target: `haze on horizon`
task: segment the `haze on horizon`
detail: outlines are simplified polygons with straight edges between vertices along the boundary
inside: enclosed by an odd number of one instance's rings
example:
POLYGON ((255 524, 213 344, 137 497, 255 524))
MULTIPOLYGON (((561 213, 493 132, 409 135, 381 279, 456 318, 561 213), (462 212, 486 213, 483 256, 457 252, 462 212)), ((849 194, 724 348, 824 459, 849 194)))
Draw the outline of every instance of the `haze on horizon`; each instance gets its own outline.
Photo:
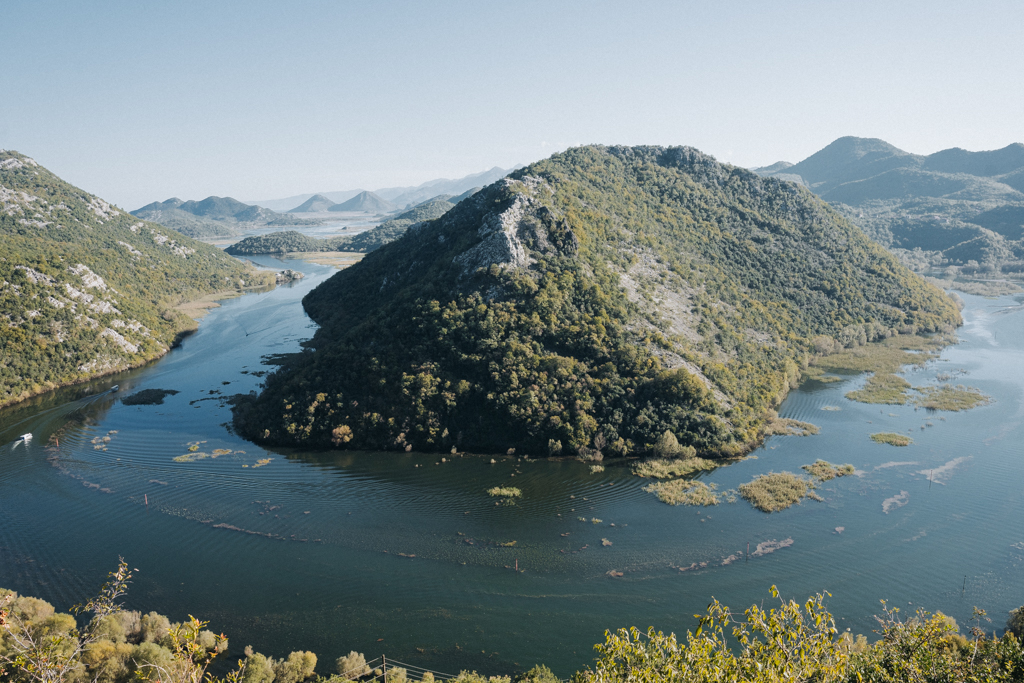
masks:
POLYGON ((995 149, 1024 140, 1024 92, 1017 86, 1024 67, 1024 4, 1007 0, 832 3, 804 1, 709 3, 681 2, 612 3, 334 2, 176 2, 163 5, 118 1, 87 3, 46 0, 14 0, 3 5, 6 66, 0 73, 0 148, 16 149, 84 188, 129 209, 173 196, 196 200, 212 194, 252 201, 322 191, 406 185, 530 162, 575 144, 687 144, 741 167, 801 160, 841 136, 878 137, 910 152, 925 154, 956 146, 972 150, 995 149))

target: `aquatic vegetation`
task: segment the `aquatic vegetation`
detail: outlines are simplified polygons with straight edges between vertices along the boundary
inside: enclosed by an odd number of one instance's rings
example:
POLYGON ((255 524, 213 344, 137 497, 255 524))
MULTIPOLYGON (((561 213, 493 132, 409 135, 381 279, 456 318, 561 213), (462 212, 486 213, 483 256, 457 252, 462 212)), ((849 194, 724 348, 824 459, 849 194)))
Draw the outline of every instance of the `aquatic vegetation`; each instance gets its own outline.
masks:
POLYGON ((904 490, 898 494, 886 499, 882 503, 882 508, 884 513, 887 514, 892 510, 906 505, 909 501, 909 493, 904 490))
POLYGON ((511 541, 498 543, 495 544, 499 547, 514 547, 517 543, 516 539, 511 541))
POLYGON ((846 398, 863 403, 877 404, 900 405, 907 403, 910 398, 908 392, 911 388, 911 384, 904 379, 895 375, 886 373, 877 373, 868 378, 862 389, 851 391, 845 394, 846 398))
POLYGON ((721 465, 721 461, 693 457, 686 459, 663 460, 659 459, 649 460, 635 465, 633 471, 635 475, 642 477, 665 479, 681 477, 701 471, 712 470, 721 465))
POLYGON ((856 471, 852 464, 838 465, 834 465, 824 460, 820 459, 809 465, 803 465, 801 468, 806 471, 812 476, 819 481, 827 481, 839 477, 851 475, 856 471))
POLYGON ((805 478, 790 472, 769 473, 760 475, 750 482, 742 484, 738 487, 739 494, 757 509, 767 513, 780 511, 799 503, 804 497, 816 500, 822 500, 813 490, 815 486, 812 482, 805 478))
POLYGON ((957 412, 970 409, 991 403, 991 398, 975 388, 962 385, 943 384, 937 387, 922 387, 914 389, 922 395, 914 401, 920 406, 927 409, 957 412))
POLYGON ((842 410, 840 407, 829 405, 821 407, 823 408, 820 409, 824 411, 837 412, 842 410))
POLYGON ((123 397, 121 400, 122 404, 131 406, 138 405, 162 405, 165 397, 178 394, 180 392, 175 390, 155 389, 145 389, 128 396, 123 397))
POLYGON ((273 458, 264 458, 263 459, 259 459, 256 463, 251 466, 254 468, 256 468, 264 466, 272 462, 273 458))
POLYGON ((910 446, 914 441, 910 437, 900 434, 888 432, 883 433, 878 433, 870 435, 870 438, 877 443, 890 445, 900 447, 910 446))
POLYGON ((596 524, 600 524, 604 521, 598 518, 591 518, 591 523, 596 524))
POLYGON ((719 504, 719 499, 714 492, 717 485, 683 479, 678 479, 673 481, 663 482, 657 482, 644 487, 644 491, 655 494, 661 502, 672 505, 711 506, 719 504))
POLYGON ((602 542, 602 546, 610 546, 614 544, 610 541, 610 540, 606 538, 602 538, 601 541, 602 542))
POLYGON ((493 487, 486 492, 492 497, 513 498, 517 498, 522 496, 522 493, 520 489, 515 487, 493 487))
POLYGON ((603 465, 591 465, 590 468, 590 472, 593 474, 600 473, 604 471, 605 469, 603 465))
POLYGON ((778 435, 784 435, 807 436, 819 433, 820 428, 813 424, 792 419, 776 417, 765 424, 764 432, 765 436, 778 435))

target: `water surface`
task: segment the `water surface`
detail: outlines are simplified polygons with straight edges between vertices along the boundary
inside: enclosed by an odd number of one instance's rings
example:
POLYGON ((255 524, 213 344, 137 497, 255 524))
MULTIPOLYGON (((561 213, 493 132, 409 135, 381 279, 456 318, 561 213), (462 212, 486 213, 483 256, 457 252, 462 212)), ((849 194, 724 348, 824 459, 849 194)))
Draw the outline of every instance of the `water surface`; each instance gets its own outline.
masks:
POLYGON ((152 366, 49 394, 0 414, 0 586, 48 599, 61 610, 93 593, 121 555, 138 571, 126 605, 182 619, 193 613, 230 636, 234 655, 246 645, 276 657, 298 648, 316 651, 325 674, 334 658, 353 649, 447 672, 468 668, 495 674, 546 662, 564 677, 589 662, 604 629, 633 625, 683 633, 712 596, 736 608, 767 599, 770 584, 796 599, 825 589, 841 627, 869 634, 882 598, 902 607, 942 610, 965 625, 975 604, 986 609, 1000 628, 1008 611, 1024 602, 1024 468, 1020 443, 1024 442, 1024 319, 1013 298, 968 297, 960 344, 946 349, 941 359, 905 376, 916 386, 933 382, 943 372, 994 397, 993 404, 963 413, 930 413, 910 407, 862 405, 842 397, 864 377, 833 384, 809 382, 789 396, 780 414, 821 426, 817 437, 773 437, 752 458, 704 476, 723 492, 768 471, 795 471, 818 458, 855 465, 859 474, 821 485, 823 498, 769 516, 741 501, 710 508, 669 507, 641 490, 646 482, 611 464, 601 474, 574 460, 552 462, 513 456, 267 451, 231 434, 225 396, 259 389, 267 355, 296 351, 314 330, 298 301, 333 271, 325 266, 260 257, 263 265, 304 269, 307 279, 269 292, 223 302, 180 347, 152 366), (177 390, 162 405, 125 406, 121 398, 146 387, 177 390), (524 496, 516 506, 498 506, 485 490, 496 485, 517 486, 524 496), (904 449, 875 443, 867 437, 879 430, 908 433, 916 443, 904 449), (746 556, 761 543, 791 541, 775 552, 746 556), (193 444, 212 457, 177 463, 193 444), (29 445, 9 443, 24 431, 36 435, 29 445))

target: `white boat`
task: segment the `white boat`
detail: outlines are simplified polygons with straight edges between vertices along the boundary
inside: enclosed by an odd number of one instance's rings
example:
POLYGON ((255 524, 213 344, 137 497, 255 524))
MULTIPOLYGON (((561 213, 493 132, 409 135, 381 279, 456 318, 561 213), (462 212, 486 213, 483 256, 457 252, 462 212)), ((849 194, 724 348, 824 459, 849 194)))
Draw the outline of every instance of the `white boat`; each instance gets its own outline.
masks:
POLYGON ((22 441, 27 442, 31 440, 33 436, 32 433, 27 433, 25 434, 24 434, 19 437, 19 441, 22 441))
POLYGON ((119 385, 113 385, 110 390, 111 392, 115 392, 119 391, 119 385))

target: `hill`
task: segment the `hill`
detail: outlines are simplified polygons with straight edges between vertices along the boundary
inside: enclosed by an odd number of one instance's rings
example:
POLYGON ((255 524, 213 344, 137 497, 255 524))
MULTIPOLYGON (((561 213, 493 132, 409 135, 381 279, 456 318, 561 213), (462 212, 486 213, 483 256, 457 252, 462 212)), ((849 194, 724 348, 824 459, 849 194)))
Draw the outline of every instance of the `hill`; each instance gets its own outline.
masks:
POLYGON ((454 206, 444 194, 384 222, 370 230, 354 235, 320 239, 306 236, 296 231, 283 231, 278 233, 248 237, 228 247, 225 252, 236 255, 250 255, 274 253, 337 251, 369 252, 397 239, 415 224, 440 217, 454 206))
POLYGON ((329 209, 337 204, 321 194, 316 194, 311 197, 301 204, 286 212, 288 213, 321 212, 331 210, 329 209))
POLYGON ((210 196, 200 201, 184 201, 178 198, 172 198, 162 202, 154 202, 132 212, 137 217, 154 222, 196 238, 238 235, 240 227, 318 225, 318 221, 284 215, 262 207, 243 203, 229 197, 210 196))
POLYGON ((961 322, 955 305, 805 188, 723 164, 691 148, 575 147, 510 175, 332 277, 303 299, 305 310, 320 326, 306 352, 294 355, 269 379, 262 395, 235 406, 235 428, 258 442, 373 449, 506 451, 510 447, 533 455, 578 454, 587 457, 649 452, 666 431, 707 455, 739 454, 760 438, 764 425, 822 336, 856 343, 901 332, 949 328, 961 322))
POLYGON ((927 155, 910 154, 882 140, 844 137, 795 165, 775 165, 754 170, 759 174, 802 183, 833 205, 877 241, 893 250, 909 265, 924 272, 944 268, 947 274, 1024 277, 1024 145, 1016 143, 999 150, 975 152, 954 148, 927 155))
POLYGON ((394 210, 395 206, 372 192, 365 191, 344 202, 330 207, 329 211, 334 211, 338 212, 347 211, 358 211, 370 213, 385 213, 394 210))
POLYGON ((135 217, 82 190, 68 184, 31 159, 14 151, 0 151, 0 315, 4 330, 0 342, 0 405, 5 405, 59 386, 139 365, 166 353, 179 333, 196 325, 191 319, 173 310, 177 304, 218 291, 234 291, 254 283, 272 283, 274 274, 255 271, 213 247, 135 217))

